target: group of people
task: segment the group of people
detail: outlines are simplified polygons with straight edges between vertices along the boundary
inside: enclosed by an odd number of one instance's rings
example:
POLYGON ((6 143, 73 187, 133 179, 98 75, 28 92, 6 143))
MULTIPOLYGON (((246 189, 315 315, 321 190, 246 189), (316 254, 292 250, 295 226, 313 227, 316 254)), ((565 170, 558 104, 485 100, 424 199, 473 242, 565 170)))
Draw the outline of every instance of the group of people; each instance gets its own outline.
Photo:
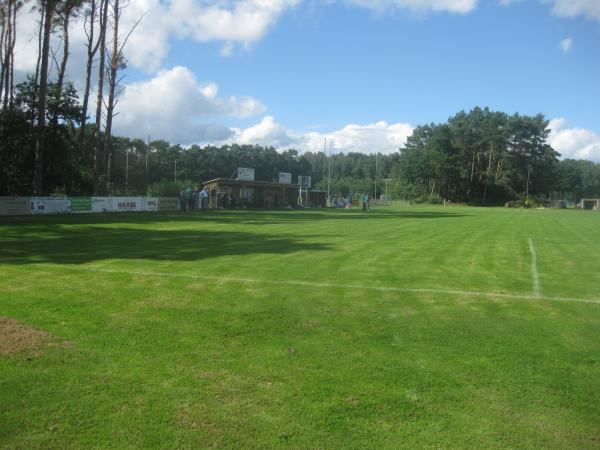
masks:
POLYGON ((331 198, 331 206, 335 208, 342 208, 351 207, 352 203, 351 201, 351 197, 347 198, 344 198, 341 194, 337 194, 337 195, 331 198))
POLYGON ((184 211, 188 212, 197 209, 203 210, 207 210, 209 206, 210 193, 203 187, 201 191, 197 188, 190 185, 185 189, 181 189, 179 196, 180 204, 180 208, 184 211))

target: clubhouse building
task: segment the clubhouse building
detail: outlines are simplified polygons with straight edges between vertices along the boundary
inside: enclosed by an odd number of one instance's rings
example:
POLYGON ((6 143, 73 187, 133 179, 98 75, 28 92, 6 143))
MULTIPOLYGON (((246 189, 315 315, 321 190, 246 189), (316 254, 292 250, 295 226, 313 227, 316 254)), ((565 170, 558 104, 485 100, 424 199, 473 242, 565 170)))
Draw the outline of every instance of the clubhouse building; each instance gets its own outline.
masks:
POLYGON ((295 208, 299 206, 306 207, 326 207, 326 191, 310 189, 310 177, 299 177, 299 184, 291 184, 291 173, 280 173, 278 182, 254 181, 254 169, 245 169, 239 168, 237 178, 218 178, 204 182, 203 186, 210 194, 209 208, 235 208, 242 207, 265 208, 295 208))

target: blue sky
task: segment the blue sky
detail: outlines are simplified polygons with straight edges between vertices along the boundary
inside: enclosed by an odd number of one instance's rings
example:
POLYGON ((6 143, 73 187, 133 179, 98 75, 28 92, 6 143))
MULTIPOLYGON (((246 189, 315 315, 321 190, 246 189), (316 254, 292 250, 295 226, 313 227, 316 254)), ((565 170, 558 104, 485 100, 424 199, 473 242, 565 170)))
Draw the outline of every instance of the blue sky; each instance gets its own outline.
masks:
MULTIPOLYGON (((551 144, 566 157, 579 157, 600 161, 600 0, 326 0, 222 0, 216 3, 199 0, 132 0, 124 15, 124 29, 144 12, 148 11, 125 51, 130 63, 125 78, 127 88, 120 103, 121 114, 116 118, 116 132, 129 136, 163 138, 179 144, 240 142, 317 151, 327 137, 338 151, 395 152, 415 125, 443 121, 460 110, 483 106, 509 113, 544 114, 552 124, 551 144)), ((76 75, 82 65, 76 39, 70 63, 76 75)))
POLYGON ((246 93, 255 96, 267 105, 270 113, 287 126, 298 129, 316 124, 340 127, 348 123, 369 123, 381 120, 417 123, 445 120, 457 111, 479 105, 507 111, 528 114, 543 113, 550 117, 564 116, 580 126, 600 132, 597 111, 600 100, 600 57, 600 25, 581 18, 565 19, 551 15, 547 6, 534 2, 527 2, 505 7, 492 3, 479 5, 472 13, 462 15, 443 13, 418 16, 398 12, 383 16, 357 8, 350 8, 338 3, 305 12, 302 6, 284 16, 267 36, 248 51, 241 51, 227 58, 220 57, 218 44, 197 46, 192 50, 186 45, 171 54, 165 63, 172 66, 183 62, 202 78, 218 80, 225 94, 246 93), (567 54, 559 49, 559 42, 570 37, 575 42, 567 54))

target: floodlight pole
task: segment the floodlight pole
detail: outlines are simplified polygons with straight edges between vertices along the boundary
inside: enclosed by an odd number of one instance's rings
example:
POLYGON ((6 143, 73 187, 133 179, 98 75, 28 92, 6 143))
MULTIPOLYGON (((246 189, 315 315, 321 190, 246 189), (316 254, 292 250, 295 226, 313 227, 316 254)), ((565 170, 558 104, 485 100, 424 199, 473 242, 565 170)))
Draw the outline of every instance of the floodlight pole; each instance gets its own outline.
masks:
POLYGON ((127 196, 128 192, 128 170, 129 148, 127 148, 126 151, 126 162, 125 181, 125 193, 127 196))
POLYGON ((148 159, 149 155, 150 139, 150 135, 148 135, 147 147, 146 152, 145 163, 145 167, 146 195, 148 194, 149 175, 148 170, 148 159))
POLYGON ((392 179, 387 178, 382 180, 385 181, 385 199, 387 202, 388 198, 388 181, 391 181, 392 179))
POLYGON ((333 141, 330 141, 330 145, 328 171, 328 176, 327 193, 327 197, 329 200, 330 196, 330 190, 331 170, 331 158, 333 141))
POLYGON ((374 195, 374 199, 376 202, 377 198, 377 181, 378 163, 378 152, 376 152, 375 165, 375 184, 374 188, 375 188, 374 195))
POLYGON ((325 136, 324 141, 324 147, 323 152, 324 158, 323 158, 322 177, 322 186, 324 189, 325 185, 325 165, 327 160, 326 153, 327 140, 325 136))
POLYGON ((526 204, 528 207, 528 200, 529 186, 530 178, 531 164, 529 164, 528 167, 527 174, 526 193, 526 204))

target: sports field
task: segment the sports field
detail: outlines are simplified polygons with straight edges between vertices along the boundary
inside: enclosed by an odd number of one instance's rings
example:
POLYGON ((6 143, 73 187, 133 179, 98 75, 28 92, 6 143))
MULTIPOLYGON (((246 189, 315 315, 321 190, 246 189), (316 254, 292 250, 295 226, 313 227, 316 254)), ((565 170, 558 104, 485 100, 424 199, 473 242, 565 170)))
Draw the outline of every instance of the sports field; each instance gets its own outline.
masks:
POLYGON ((257 211, 217 211, 205 213, 151 213, 0 218, 0 446, 8 448, 358 448, 600 448, 600 214, 586 211, 410 207, 382 208, 366 215, 356 210, 257 211))

